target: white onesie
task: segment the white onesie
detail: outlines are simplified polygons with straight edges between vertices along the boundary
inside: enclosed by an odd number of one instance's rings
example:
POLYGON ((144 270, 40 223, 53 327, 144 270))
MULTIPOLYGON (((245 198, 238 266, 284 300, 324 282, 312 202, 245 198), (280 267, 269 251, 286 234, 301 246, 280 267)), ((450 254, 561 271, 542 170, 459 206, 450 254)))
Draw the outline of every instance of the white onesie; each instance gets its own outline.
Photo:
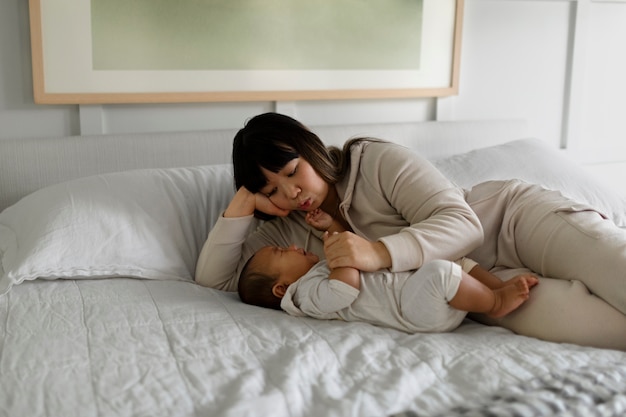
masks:
POLYGON ((359 290, 341 281, 328 279, 330 271, 325 260, 319 262, 297 281, 289 286, 281 302, 281 309, 294 316, 308 316, 320 319, 340 319, 346 321, 359 321, 396 329, 411 333, 422 332, 443 332, 453 330, 461 324, 467 313, 453 308, 447 304, 456 294, 462 277, 461 273, 462 269, 468 272, 477 264, 464 257, 461 261, 454 262, 439 260, 429 262, 416 271, 394 273, 387 270, 360 273, 361 283, 359 290))

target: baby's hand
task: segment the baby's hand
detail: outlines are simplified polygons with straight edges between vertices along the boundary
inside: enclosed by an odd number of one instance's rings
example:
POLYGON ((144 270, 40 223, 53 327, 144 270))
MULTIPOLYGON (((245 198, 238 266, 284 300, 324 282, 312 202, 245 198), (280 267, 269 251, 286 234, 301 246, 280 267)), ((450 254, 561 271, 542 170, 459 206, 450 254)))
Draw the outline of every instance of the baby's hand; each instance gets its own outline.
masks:
POLYGON ((333 219, 329 214, 318 208, 314 210, 307 213, 305 217, 306 222, 310 225, 318 230, 324 231, 328 229, 332 225, 333 219))

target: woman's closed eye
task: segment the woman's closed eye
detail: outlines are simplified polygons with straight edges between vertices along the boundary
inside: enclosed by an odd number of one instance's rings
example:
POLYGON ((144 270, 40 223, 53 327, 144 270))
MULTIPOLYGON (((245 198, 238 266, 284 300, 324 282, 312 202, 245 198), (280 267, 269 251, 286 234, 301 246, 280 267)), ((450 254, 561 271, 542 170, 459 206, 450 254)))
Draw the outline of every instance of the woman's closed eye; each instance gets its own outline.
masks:
MULTIPOLYGON (((270 190, 271 191, 265 192, 261 191, 261 193, 265 195, 268 199, 269 198, 275 195, 279 188, 275 187, 270 190)), ((286 174, 282 174, 289 178, 295 176, 298 170, 298 166, 295 166, 293 170, 290 171, 286 174)))

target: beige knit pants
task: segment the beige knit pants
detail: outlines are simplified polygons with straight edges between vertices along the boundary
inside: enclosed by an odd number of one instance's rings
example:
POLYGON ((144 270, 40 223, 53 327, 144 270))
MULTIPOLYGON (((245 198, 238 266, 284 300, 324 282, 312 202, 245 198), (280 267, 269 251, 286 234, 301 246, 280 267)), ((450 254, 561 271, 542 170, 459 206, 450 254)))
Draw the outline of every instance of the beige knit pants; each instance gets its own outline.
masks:
POLYGON ((468 256, 503 278, 510 278, 523 270, 530 270, 540 276, 540 284, 531 291, 531 298, 522 308, 498 321, 480 317, 480 321, 503 326, 518 333, 547 340, 626 350, 626 232, 591 207, 571 201, 559 193, 516 180, 484 182, 467 191, 466 199, 478 215, 484 228, 485 238, 483 245, 468 256))

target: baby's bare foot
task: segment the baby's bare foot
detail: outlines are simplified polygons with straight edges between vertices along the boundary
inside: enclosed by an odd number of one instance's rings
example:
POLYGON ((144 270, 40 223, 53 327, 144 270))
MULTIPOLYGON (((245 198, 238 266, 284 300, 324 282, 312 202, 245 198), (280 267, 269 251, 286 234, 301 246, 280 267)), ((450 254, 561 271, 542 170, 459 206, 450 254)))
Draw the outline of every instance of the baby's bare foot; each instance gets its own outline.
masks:
POLYGON ((537 278, 529 276, 527 277, 518 277, 514 278, 514 282, 509 283, 505 286, 494 291, 495 300, 494 305, 490 312, 486 314, 495 318, 502 317, 512 312, 525 302, 529 297, 530 287, 537 284, 537 278))
POLYGON ((531 274, 520 274, 508 280, 503 282, 503 286, 500 288, 510 285, 515 285, 521 280, 527 281, 526 282, 530 289, 531 288, 538 284, 539 282, 537 277, 531 274))

